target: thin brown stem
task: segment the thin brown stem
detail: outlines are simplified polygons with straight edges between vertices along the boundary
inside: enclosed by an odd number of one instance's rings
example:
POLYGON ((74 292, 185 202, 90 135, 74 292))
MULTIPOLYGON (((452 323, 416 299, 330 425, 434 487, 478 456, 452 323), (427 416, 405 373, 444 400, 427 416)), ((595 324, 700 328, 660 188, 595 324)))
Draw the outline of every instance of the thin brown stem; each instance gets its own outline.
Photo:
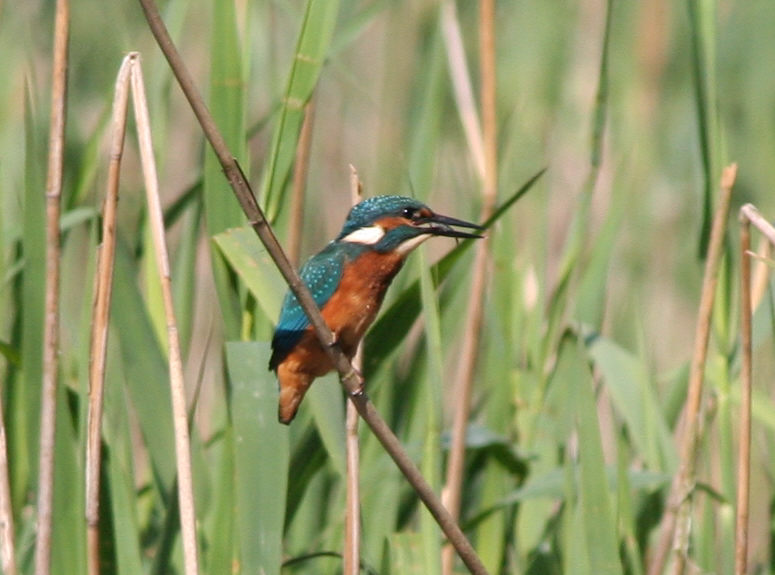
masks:
POLYGON ((117 76, 113 107, 112 127, 106 196, 103 211, 102 244, 98 254, 90 347, 89 390, 89 401, 87 419, 86 476, 87 567, 89 575, 99 575, 99 508, 101 445, 101 433, 110 305, 111 301, 116 240, 116 219, 121 161, 123 154, 128 104, 130 67, 137 54, 130 54, 125 57, 117 76))
POLYGON ((179 505, 185 569, 186 575, 197 575, 199 571, 196 530, 196 518, 191 465, 190 443, 182 360, 178 331, 173 302, 169 260, 166 246, 163 216, 159 194, 158 180, 151 137, 151 131, 140 60, 136 58, 133 62, 131 78, 133 101, 148 208, 148 213, 156 257, 165 313, 169 350, 170 390, 172 402, 179 505))
POLYGON ((457 12, 456 3, 452 0, 443 0, 441 7, 441 24, 456 107, 463 127, 472 161, 481 180, 485 180, 485 155, 483 138, 468 67, 465 56, 465 50, 457 12))
POLYGON ((51 113, 46 191, 46 267, 45 316, 43 359, 43 375, 41 400, 39 469, 37 511, 37 536, 35 556, 35 575, 47 575, 50 571, 52 523, 53 519, 53 496, 57 379, 58 375, 60 255, 61 245, 59 222, 60 218, 66 117, 69 22, 69 0, 58 0, 56 6, 53 59, 51 113))
POLYGON ((18 571, 14 545, 14 526, 9 477, 9 470, 3 406, 0 399, 0 552, 2 559, 2 567, 4 575, 17 575, 18 571))
MULTIPOLYGON (((358 413, 353 403, 348 401, 346 405, 346 511, 345 518, 344 575, 358 575, 360 571, 360 543, 361 537, 360 514, 359 464, 358 413)), ((355 167, 351 165, 350 189, 353 206, 362 200, 362 186, 355 167)), ((360 370, 362 366, 362 347, 360 345, 352 363, 356 369, 360 370)))
POLYGON ((766 260, 772 258, 772 245, 766 238, 762 238, 756 251, 757 256, 752 273, 751 304, 751 309, 756 310, 763 299, 769 288, 769 284, 770 266, 766 260))
POLYGON ((312 139, 312 131, 314 123, 315 100, 313 96, 307 104, 297 147, 294 167, 293 182, 288 230, 288 254, 292 263, 298 267, 300 263, 301 239, 303 227, 304 201, 312 139))
MULTIPOLYGON (((359 460, 358 425, 358 413, 353 403, 348 401, 346 405, 346 472, 347 482, 345 526, 344 575, 358 575, 360 571, 360 542, 361 538, 360 519, 359 460)), ((354 363, 360 363, 357 356, 354 363)))
POLYGON ((364 390, 362 379, 341 351, 308 290, 284 253, 272 229, 258 205, 248 182, 225 142, 201 97, 191 76, 169 35, 153 0, 139 0, 153 33, 217 157, 236 196, 251 225, 307 315, 311 325, 339 374, 340 381, 361 415, 385 449, 413 487, 418 496, 430 511, 471 572, 478 575, 487 572, 475 551, 455 521, 448 513, 393 433, 376 411, 364 390))
MULTIPOLYGON (((485 238, 477 247, 472 276, 472 283, 463 330, 464 336, 457 373, 455 410, 452 431, 452 439, 447 467, 444 502, 452 517, 457 520, 460 514, 460 510, 465 458, 465 439, 470 410, 478 348, 483 317, 485 290, 487 283, 489 259, 489 239, 485 238)), ((497 126, 495 106, 496 87, 495 64, 495 24, 493 0, 480 0, 480 63, 481 69, 484 164, 482 220, 486 220, 494 211, 497 195, 497 126)), ((455 566, 451 548, 447 547, 442 551, 442 570, 445 575, 451 575, 455 566)))
POLYGON ((750 224, 754 225, 765 237, 766 241, 775 246, 775 229, 758 211, 752 204, 746 204, 740 209, 741 237, 741 340, 742 354, 741 377, 740 432, 737 489, 735 573, 741 575, 747 572, 749 515, 750 499, 750 469, 752 390, 752 316, 755 308, 754 297, 756 289, 752 287, 750 264, 752 256, 750 249, 750 224))
POLYGON ((740 216, 741 292, 741 340, 742 356, 740 380, 741 390, 740 417, 740 432, 738 462, 735 549, 735 575, 744 575, 747 571, 749 511, 751 419, 752 349, 751 335, 752 313, 750 235, 750 221, 746 216, 746 212, 741 209, 740 216))
POLYGON ((688 547, 691 525, 691 506, 696 479, 696 461, 701 435, 700 416, 705 366, 713 308, 731 195, 737 169, 736 163, 724 169, 721 180, 721 196, 714 217, 704 273, 700 304, 695 333, 694 347, 690 371, 688 395, 684 411, 684 422, 679 471, 672 482, 665 514, 662 521, 660 538, 655 555, 649 567, 649 575, 659 575, 664 569, 671 543, 676 554, 673 573, 677 575, 683 573, 688 557, 688 547))

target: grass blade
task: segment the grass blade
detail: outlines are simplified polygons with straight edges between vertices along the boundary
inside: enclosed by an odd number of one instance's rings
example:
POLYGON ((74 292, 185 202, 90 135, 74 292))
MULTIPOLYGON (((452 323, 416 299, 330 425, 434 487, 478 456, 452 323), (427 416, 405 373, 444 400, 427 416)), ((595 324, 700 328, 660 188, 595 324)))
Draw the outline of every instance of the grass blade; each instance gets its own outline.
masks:
POLYGON ((273 136, 270 153, 261 186, 261 196, 269 221, 274 221, 284 202, 286 182, 295 157, 300 130, 303 121, 305 107, 316 85, 328 52, 338 13, 339 0, 308 0, 303 19, 278 121, 273 136))
POLYGON ((270 352, 268 344, 249 342, 242 343, 230 342, 226 344, 226 362, 230 380, 231 398, 231 409, 234 431, 237 526, 237 533, 240 546, 241 568, 245 573, 279 574, 282 561, 282 536, 285 517, 285 495, 287 490, 289 453, 287 428, 277 422, 277 395, 275 380, 266 369, 270 352))

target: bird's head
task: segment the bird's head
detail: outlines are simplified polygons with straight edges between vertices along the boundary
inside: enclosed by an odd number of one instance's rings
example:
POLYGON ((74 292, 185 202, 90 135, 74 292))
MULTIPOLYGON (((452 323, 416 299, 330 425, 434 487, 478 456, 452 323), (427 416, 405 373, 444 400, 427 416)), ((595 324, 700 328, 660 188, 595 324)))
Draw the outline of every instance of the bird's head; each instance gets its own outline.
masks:
POLYGON ((406 255, 426 240, 433 236, 442 236, 458 238, 482 238, 477 234, 456 230, 452 226, 474 229, 480 229, 479 225, 435 213, 426 205, 412 198, 390 195, 383 195, 364 200, 352 208, 336 241, 354 243, 366 245, 379 252, 397 252, 406 255))

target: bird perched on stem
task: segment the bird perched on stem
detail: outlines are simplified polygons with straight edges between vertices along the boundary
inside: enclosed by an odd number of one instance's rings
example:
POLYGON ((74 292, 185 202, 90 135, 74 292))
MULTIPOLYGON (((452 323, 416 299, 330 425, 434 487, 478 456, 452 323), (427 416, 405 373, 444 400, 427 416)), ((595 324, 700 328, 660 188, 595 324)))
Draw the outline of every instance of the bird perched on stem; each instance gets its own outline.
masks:
MULTIPOLYGON (((306 262, 300 271, 301 279, 307 286, 343 353, 351 360, 366 331, 375 318, 388 287, 410 252, 432 236, 443 236, 457 238, 481 238, 476 234, 456 230, 452 226, 479 229, 476 224, 437 214, 421 202, 407 197, 387 195, 364 200, 352 208, 338 237, 306 262)), ((305 313, 293 293, 289 291, 285 297, 272 342, 272 354, 268 369, 276 371, 280 389, 278 416, 280 423, 290 424, 305 394, 314 379, 334 370, 333 364, 318 340, 305 313)))

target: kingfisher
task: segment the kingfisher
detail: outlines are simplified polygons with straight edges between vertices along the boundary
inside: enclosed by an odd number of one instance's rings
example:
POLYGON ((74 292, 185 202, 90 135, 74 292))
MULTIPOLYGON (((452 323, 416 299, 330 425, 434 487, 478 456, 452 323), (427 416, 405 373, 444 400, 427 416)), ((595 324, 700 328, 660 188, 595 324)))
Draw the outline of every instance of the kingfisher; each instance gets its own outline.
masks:
MULTIPOLYGON (((376 317, 388 287, 410 253, 433 235, 456 238, 482 238, 478 234, 457 230, 453 226, 479 230, 479 225, 436 213, 424 204, 412 198, 394 195, 382 195, 363 200, 351 209, 338 236, 304 264, 300 271, 300 277, 307 286, 342 352, 351 360, 366 331, 376 317)), ((318 339, 295 295, 289 290, 285 297, 272 342, 272 353, 268 368, 276 372, 280 388, 278 418, 280 422, 287 425, 292 421, 305 394, 314 380, 333 370, 334 366, 318 339)))

